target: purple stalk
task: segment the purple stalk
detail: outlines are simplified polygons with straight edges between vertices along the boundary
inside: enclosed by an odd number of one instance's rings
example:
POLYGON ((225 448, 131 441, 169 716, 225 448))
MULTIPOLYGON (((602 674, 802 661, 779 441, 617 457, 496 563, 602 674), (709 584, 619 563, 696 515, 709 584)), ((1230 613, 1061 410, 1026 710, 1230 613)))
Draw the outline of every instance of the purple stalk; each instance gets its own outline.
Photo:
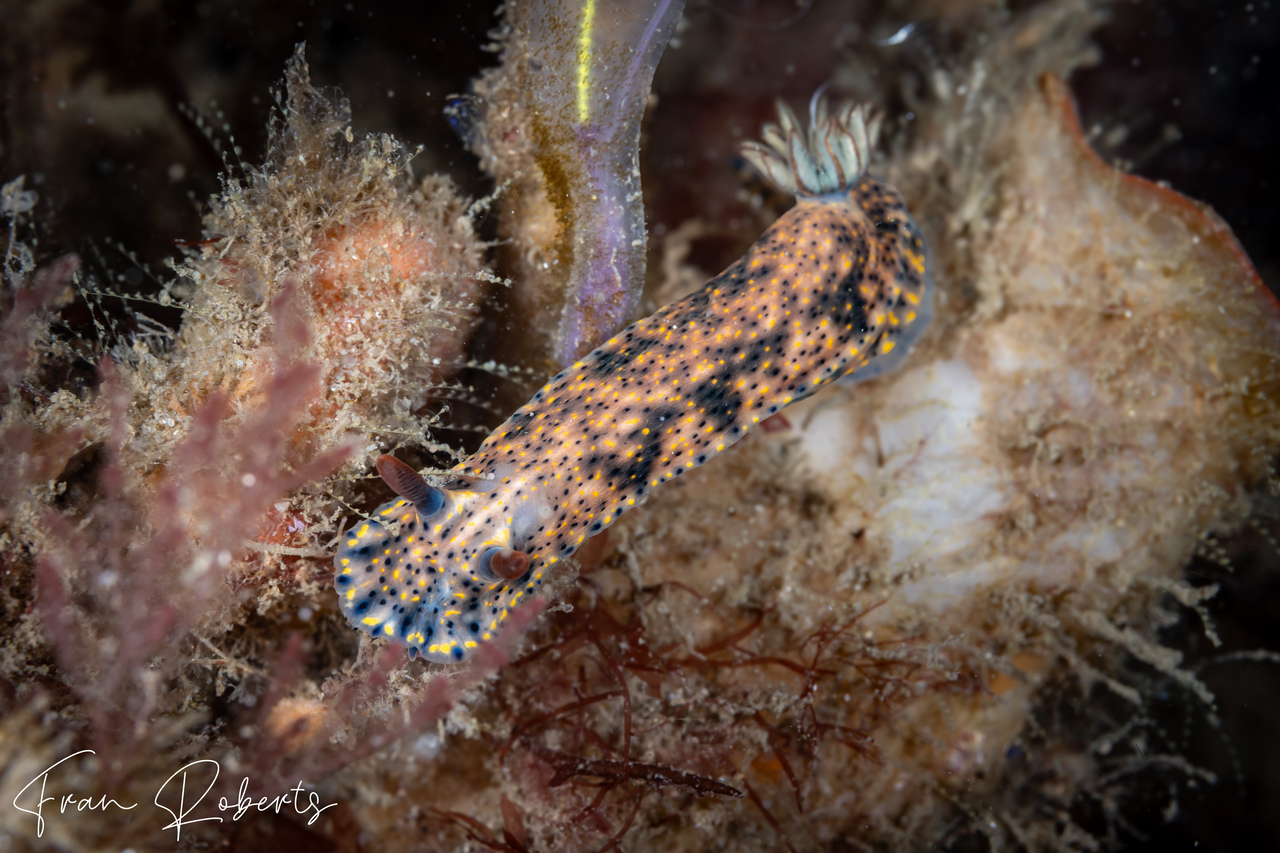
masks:
POLYGON ((593 15, 588 51, 584 53, 582 38, 585 11, 578 0, 535 0, 517 7, 514 20, 524 43, 527 59, 524 95, 536 145, 535 157, 560 225, 554 249, 557 269, 547 271, 565 297, 553 343, 553 355, 562 366, 573 363, 615 333, 631 319, 644 285, 646 236, 639 168, 640 125, 655 67, 683 12, 684 0, 635 0, 626 3, 598 2, 593 15), (585 118, 579 85, 586 79, 585 118), (585 76, 579 66, 583 56, 589 56, 585 76))

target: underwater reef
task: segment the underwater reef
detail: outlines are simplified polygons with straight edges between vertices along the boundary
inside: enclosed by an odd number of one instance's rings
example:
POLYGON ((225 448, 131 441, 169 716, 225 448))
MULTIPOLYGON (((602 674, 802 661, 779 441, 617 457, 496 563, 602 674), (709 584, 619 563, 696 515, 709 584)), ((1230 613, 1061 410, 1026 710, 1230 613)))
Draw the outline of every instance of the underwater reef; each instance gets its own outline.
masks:
MULTIPOLYGON (((773 850, 976 850, 1233 849, 1268 831, 1270 717, 1245 725, 1240 708, 1274 699, 1280 637, 1249 630, 1242 608, 1273 625, 1280 423, 1280 314, 1272 254, 1254 264, 1224 218, 1174 185, 1134 174, 1177 147, 1177 131, 1082 121, 1073 88, 1097 102, 1138 65, 1106 55, 1142 27, 1183 33, 1194 13, 1097 2, 730 3, 509 0, 498 10, 442 4, 416 20, 395 5, 296 4, 274 14, 225 3, 178 11, 35 2, 17 12, 3 42, 6 129, 0 136, 0 373, 0 849, 9 850, 773 850), (799 110, 819 87, 832 98, 870 104, 883 121, 868 171, 899 190, 928 242, 935 301, 927 327, 894 368, 857 383, 838 382, 772 416, 720 456, 662 485, 562 564, 464 664, 429 663, 352 627, 335 591, 335 552, 389 498, 377 460, 390 453, 437 484, 550 378, 630 322, 686 297, 735 260, 794 203, 737 154, 786 101, 799 110), (128 29, 175 48, 130 61, 103 46, 128 29), (1220 798, 1252 817, 1246 829, 1214 824, 1220 798)), ((1238 45, 1279 24, 1271 12, 1228 31, 1238 45)))

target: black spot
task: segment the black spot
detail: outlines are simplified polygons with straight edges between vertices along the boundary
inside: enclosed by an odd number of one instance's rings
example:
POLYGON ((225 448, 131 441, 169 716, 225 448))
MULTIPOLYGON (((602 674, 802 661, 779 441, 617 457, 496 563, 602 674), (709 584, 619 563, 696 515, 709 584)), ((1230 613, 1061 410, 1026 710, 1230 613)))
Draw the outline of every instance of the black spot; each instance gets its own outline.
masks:
POLYGON ((743 406, 745 401, 739 390, 732 386, 738 370, 728 364, 697 386, 692 393, 693 398, 705 412, 717 432, 722 432, 730 427, 735 421, 735 413, 743 406))

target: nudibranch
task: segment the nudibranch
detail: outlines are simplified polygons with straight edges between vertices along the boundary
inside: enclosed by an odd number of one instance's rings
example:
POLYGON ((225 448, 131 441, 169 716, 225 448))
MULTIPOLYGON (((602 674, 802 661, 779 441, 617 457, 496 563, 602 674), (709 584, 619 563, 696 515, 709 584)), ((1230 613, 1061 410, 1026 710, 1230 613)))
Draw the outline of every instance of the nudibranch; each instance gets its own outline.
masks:
POLYGON ((925 237, 896 190, 864 173, 880 124, 852 104, 830 114, 824 101, 814 98, 807 134, 789 109, 780 105, 780 123, 764 127, 765 145, 748 144, 743 155, 775 184, 796 194, 798 203, 762 235, 744 256, 697 292, 626 328, 556 376, 487 438, 476 452, 434 485, 390 455, 378 459, 379 474, 399 496, 344 534, 334 561, 341 608, 353 625, 371 635, 402 643, 432 662, 460 662, 498 635, 510 611, 536 594, 546 578, 587 540, 647 499, 655 488, 723 452, 769 416, 845 376, 861 379, 880 374, 898 362, 929 322, 933 293, 925 237))

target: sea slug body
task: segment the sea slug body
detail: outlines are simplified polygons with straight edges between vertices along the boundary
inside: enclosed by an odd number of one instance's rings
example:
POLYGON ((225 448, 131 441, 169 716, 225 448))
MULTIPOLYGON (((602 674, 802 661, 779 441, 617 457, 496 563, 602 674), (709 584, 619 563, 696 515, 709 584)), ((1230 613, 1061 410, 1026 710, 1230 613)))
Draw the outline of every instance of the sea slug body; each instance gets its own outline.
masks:
POLYGON ((784 106, 779 124, 765 127, 766 146, 750 143, 743 154, 776 184, 797 193, 798 203, 758 239, 745 256, 694 293, 625 329, 556 376, 436 487, 390 456, 379 459, 379 472, 401 499, 384 505, 344 535, 334 563, 341 608, 353 625, 376 637, 399 641, 432 662, 459 662, 497 635, 511 610, 537 592, 547 574, 664 482, 712 459, 768 417, 841 377, 863 378, 884 372, 900 360, 930 320, 932 287, 925 239, 896 189, 863 174, 879 125, 850 104, 829 115, 824 103, 815 99, 808 134, 784 106))

